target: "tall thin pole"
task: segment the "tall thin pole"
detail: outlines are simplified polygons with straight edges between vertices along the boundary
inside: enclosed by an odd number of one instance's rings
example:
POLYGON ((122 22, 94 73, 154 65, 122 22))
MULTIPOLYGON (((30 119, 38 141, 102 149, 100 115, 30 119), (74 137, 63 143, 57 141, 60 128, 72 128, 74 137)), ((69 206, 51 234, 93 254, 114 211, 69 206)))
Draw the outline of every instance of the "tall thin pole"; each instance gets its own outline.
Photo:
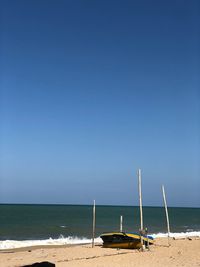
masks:
POLYGON ((120 219, 120 232, 124 231, 123 230, 123 216, 121 214, 120 219))
POLYGON ((163 200, 164 202, 166 216, 167 224, 168 238, 168 244, 170 247, 170 232, 169 219, 167 205, 165 193, 164 185, 162 185, 163 200))
POLYGON ((95 201, 94 199, 93 208, 93 228, 92 241, 92 247, 94 247, 94 243, 95 233, 95 214, 96 216, 95 211, 95 201))
POLYGON ((138 179, 139 193, 139 197, 140 213, 140 229, 142 232, 143 228, 143 217, 142 202, 142 197, 141 182, 141 169, 139 169, 138 172, 138 179))
POLYGON ((139 193, 139 197, 140 213, 140 234, 141 240, 142 250, 144 249, 143 234, 143 217, 142 202, 142 197, 141 182, 141 169, 139 169, 138 172, 138 181, 139 193))

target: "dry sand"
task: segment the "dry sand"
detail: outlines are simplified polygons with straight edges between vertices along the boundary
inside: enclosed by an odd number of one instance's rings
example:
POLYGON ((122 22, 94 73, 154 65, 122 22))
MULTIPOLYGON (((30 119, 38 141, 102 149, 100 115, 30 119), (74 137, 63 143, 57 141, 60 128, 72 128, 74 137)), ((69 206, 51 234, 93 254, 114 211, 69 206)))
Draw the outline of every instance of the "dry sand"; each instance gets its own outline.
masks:
POLYGON ((48 247, 29 248, 17 250, 5 251, 0 251, 0 267, 17 267, 36 262, 49 261, 55 263, 57 267, 73 267, 77 266, 88 267, 129 267, 135 266, 139 267, 156 266, 163 266, 168 267, 179 266, 192 267, 190 266, 200 267, 200 238, 192 238, 192 240, 185 239, 177 240, 171 240, 171 246, 167 248, 167 238, 164 239, 157 239, 154 245, 150 246, 150 251, 141 252, 137 250, 122 250, 103 248, 99 245, 97 245, 93 248, 89 245, 85 245, 65 247, 48 247))

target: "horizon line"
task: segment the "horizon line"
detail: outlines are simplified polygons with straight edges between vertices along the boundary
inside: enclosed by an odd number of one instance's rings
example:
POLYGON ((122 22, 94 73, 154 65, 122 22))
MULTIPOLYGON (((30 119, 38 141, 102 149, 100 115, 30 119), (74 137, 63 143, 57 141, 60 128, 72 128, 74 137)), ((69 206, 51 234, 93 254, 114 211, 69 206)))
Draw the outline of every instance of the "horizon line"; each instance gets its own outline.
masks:
MULTIPOLYGON (((49 206, 47 205, 54 206, 93 206, 93 203, 89 204, 81 204, 63 203, 9 203, 5 202, 7 203, 0 203, 0 205, 36 205, 34 206, 38 205, 49 206)), ((96 206, 100 206, 117 207, 139 207, 139 205, 133 205, 115 204, 96 204, 96 206)), ((200 207, 194 206, 168 206, 168 208, 194 208, 199 209, 200 207)), ((163 206, 151 205, 143 205, 143 207, 150 208, 164 208, 164 204, 163 206)))

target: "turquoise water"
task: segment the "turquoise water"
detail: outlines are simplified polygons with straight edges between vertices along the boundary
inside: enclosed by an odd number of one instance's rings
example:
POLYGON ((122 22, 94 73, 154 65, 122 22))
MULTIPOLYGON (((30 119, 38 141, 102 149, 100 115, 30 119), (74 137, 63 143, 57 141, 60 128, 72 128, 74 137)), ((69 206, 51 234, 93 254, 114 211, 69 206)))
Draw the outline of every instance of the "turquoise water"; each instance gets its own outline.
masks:
MULTIPOLYGON (((92 234, 92 206, 86 205, 4 205, 0 205, 0 240, 38 240, 51 238, 55 239, 61 236, 66 237, 91 238, 92 234)), ((101 233, 109 231, 118 231, 119 229, 120 215, 123 215, 123 230, 130 232, 137 232, 140 226, 139 217, 139 207, 119 206, 96 206, 96 236, 99 236, 101 233)), ((176 233, 185 232, 200 231, 200 208, 169 208, 169 215, 171 228, 171 232, 176 233)), ((149 233, 166 233, 166 221, 164 208, 156 207, 144 207, 143 210, 144 222, 144 226, 148 228, 149 233)))

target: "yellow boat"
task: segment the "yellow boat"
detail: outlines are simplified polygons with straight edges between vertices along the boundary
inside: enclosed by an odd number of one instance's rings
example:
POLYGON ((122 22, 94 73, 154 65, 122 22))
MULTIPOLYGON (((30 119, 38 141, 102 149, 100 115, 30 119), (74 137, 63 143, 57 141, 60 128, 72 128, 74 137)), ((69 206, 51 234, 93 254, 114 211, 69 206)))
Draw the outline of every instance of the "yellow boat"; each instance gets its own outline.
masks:
MULTIPOLYGON (((112 248, 131 249, 139 249, 142 247, 140 235, 133 233, 116 232, 113 232, 109 233, 105 233, 99 236, 102 238, 103 242, 103 247, 106 248, 112 248)), ((153 237, 149 236, 143 236, 144 243, 145 245, 149 244, 149 245, 153 244, 153 237)))

